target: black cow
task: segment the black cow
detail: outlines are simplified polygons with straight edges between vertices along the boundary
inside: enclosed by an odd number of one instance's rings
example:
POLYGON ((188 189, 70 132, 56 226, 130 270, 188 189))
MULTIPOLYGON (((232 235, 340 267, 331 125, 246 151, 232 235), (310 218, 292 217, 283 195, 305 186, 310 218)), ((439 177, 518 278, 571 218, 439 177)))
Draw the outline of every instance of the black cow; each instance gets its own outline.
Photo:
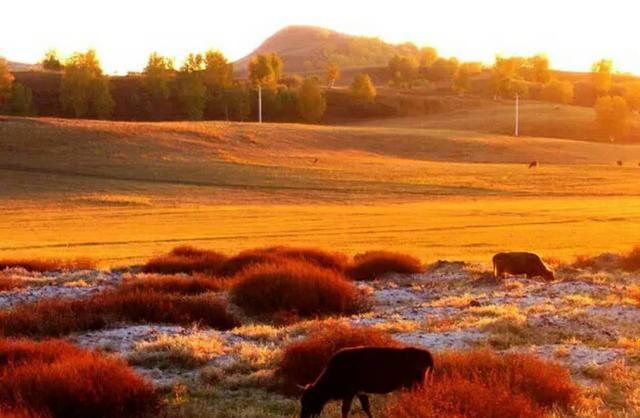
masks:
POLYGON ((432 355, 429 351, 416 348, 356 347, 343 349, 334 354, 327 364, 324 370, 314 383, 306 386, 301 399, 301 418, 319 417, 326 403, 331 400, 342 400, 342 417, 346 418, 350 411, 353 398, 358 397, 364 411, 368 417, 372 418, 367 393, 384 394, 403 388, 410 388, 423 383, 426 375, 432 373, 434 364, 432 355))
POLYGON ((537 276, 540 276, 548 280, 554 280, 554 275, 552 271, 547 268, 538 255, 526 252, 507 252, 494 255, 493 260, 494 278, 502 278, 507 274, 517 275, 524 274, 529 278, 537 276))

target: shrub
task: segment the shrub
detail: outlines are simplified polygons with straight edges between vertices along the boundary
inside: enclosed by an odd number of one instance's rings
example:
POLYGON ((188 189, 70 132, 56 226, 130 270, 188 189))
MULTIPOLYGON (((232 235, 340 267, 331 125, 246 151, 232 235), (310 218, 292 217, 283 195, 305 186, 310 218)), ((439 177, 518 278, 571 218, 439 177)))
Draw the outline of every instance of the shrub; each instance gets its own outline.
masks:
POLYGON ((621 263, 624 270, 632 272, 640 270, 640 246, 635 246, 631 251, 622 257, 621 263))
POLYGON ((152 291, 162 293, 174 293, 188 295, 193 295, 202 293, 219 291, 227 287, 229 280, 219 279, 200 274, 192 276, 149 276, 130 279, 123 282, 119 287, 120 292, 152 291))
POLYGON ((10 277, 0 277, 0 292, 3 291, 12 290, 18 288, 24 287, 26 283, 22 280, 10 277))
POLYGON ((393 272, 403 274, 415 274, 423 271, 420 261, 416 258, 406 254, 384 251, 372 251, 356 256, 353 263, 347 270, 347 275, 355 280, 373 280, 385 274, 393 272))
POLYGON ((287 260, 269 264, 261 264, 248 267, 238 274, 231 290, 231 296, 233 301, 248 312, 254 314, 274 313, 280 311, 296 311, 299 315, 306 316, 333 314, 354 313, 359 309, 360 297, 357 288, 344 277, 341 273, 298 261, 287 260))
POLYGON ((50 418, 50 415, 40 412, 38 413, 26 408, 20 407, 7 407, 3 405, 0 405, 0 418, 50 418))
POLYGON ((190 246, 180 246, 173 249, 169 254, 156 257, 148 261, 143 267, 144 273, 153 273, 172 274, 183 273, 206 272, 212 273, 216 272, 227 259, 226 255, 214 251, 198 249, 190 246))
POLYGON ((210 297, 206 295, 190 296, 167 294, 149 291, 125 292, 104 292, 86 299, 59 298, 41 300, 33 303, 21 304, 10 310, 0 312, 0 335, 9 336, 30 336, 37 337, 66 335, 73 332, 101 329, 115 322, 125 322, 142 323, 146 322, 188 325, 196 323, 220 329, 231 329, 239 324, 236 318, 227 311, 225 302, 220 299, 210 297))
POLYGON ((91 269, 95 268, 95 262, 87 258, 79 258, 70 260, 52 259, 0 259, 0 270, 8 268, 22 268, 31 272, 39 272, 83 269, 91 269))
POLYGON ((349 325, 333 323, 311 334, 304 339, 290 344, 283 349, 282 358, 276 373, 277 377, 281 380, 284 390, 288 392, 295 390, 296 386, 311 383, 319 376, 329 359, 339 350, 347 347, 368 346, 377 346, 398 347, 402 345, 388 334, 374 328, 360 327, 353 327, 349 325))
POLYGON ((433 384, 401 394, 397 401, 387 407, 385 417, 408 416, 418 418, 426 418, 447 416, 481 418, 516 417, 543 417, 554 408, 568 408, 577 402, 579 395, 579 389, 571 380, 568 370, 559 365, 545 362, 532 355, 522 354, 509 354, 502 356, 492 352, 481 350, 477 351, 444 353, 436 357, 436 365, 433 384))
POLYGON ((146 416, 156 411, 159 404, 159 399, 152 386, 131 370, 124 362, 84 350, 59 341, 52 341, 39 343, 22 340, 1 340, 0 344, 5 358, 15 359, 0 365, 0 405, 8 405, 10 413, 6 416, 24 417, 47 416, 64 418, 87 417, 137 417, 146 416), (27 405, 31 410, 21 409, 27 405))
POLYGON ((347 257, 341 253, 328 252, 313 248, 292 247, 284 246, 246 250, 228 259, 221 267, 219 274, 223 276, 232 276, 237 274, 246 268, 256 264, 275 263, 285 260, 290 259, 306 262, 315 265, 319 267, 341 271, 344 270, 347 263, 347 257))

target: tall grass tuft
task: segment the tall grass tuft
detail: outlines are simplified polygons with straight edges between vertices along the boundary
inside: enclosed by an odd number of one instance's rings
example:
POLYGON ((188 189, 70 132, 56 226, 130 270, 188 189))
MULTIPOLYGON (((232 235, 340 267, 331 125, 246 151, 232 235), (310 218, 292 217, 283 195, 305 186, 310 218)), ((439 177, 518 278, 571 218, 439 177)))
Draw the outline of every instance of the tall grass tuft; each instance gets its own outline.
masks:
POLYGON ((213 251, 200 249, 189 246, 180 246, 173 249, 170 253, 153 258, 146 263, 143 267, 144 273, 151 273, 172 274, 201 272, 214 273, 218 271, 220 267, 227 259, 227 255, 213 251))
POLYGON ((420 273, 424 271, 420 260, 410 255, 400 253, 385 251, 370 251, 355 257, 352 265, 347 268, 346 273, 349 277, 355 280, 374 280, 388 273, 411 274, 420 273))

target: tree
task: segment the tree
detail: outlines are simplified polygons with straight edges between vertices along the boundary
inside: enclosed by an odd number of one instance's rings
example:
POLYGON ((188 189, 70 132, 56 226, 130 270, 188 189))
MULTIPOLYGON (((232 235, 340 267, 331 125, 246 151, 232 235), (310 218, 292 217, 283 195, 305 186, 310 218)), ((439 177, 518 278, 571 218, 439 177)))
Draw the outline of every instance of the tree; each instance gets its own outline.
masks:
POLYGON ((631 109, 636 110, 640 110, 640 81, 635 81, 629 83, 625 85, 625 91, 624 96, 631 109))
POLYGON ((414 56, 404 56, 394 55, 390 60, 388 66, 391 73, 394 84, 398 86, 405 82, 410 84, 418 77, 419 62, 414 56))
POLYGON ((520 71, 525 61, 525 59, 521 57, 513 57, 505 58, 499 55, 496 55, 491 78, 492 85, 495 97, 514 94, 516 93, 516 88, 519 88, 520 84, 515 82, 521 80, 520 71))
POLYGON ((596 121, 603 134, 612 139, 623 136, 629 132, 631 121, 631 113, 628 105, 625 99, 619 96, 601 96, 597 101, 595 105, 596 121))
POLYGON ((419 57, 419 61, 420 67, 428 67, 432 65, 436 61, 438 57, 438 53, 436 49, 432 47, 425 46, 420 49, 418 53, 419 57))
POLYGON ((456 73, 459 66, 459 62, 457 58, 453 57, 448 59, 443 58, 439 58, 427 69, 426 74, 426 78, 430 81, 436 82, 441 81, 451 81, 456 73))
POLYGON ((335 84, 336 81, 339 80, 340 76, 341 76, 340 69, 335 63, 329 63, 326 69, 325 76, 326 81, 329 88, 333 88, 335 84))
POLYGON ((113 113, 114 104, 111 96, 107 77, 103 75, 101 67, 94 50, 89 50, 85 53, 75 53, 65 62, 63 75, 61 83, 60 100, 63 110, 67 115, 79 118, 87 117, 101 119, 106 119, 113 113))
POLYGON ((213 50, 208 50, 205 54, 204 61, 203 80, 205 84, 210 92, 230 87, 233 82, 233 64, 229 62, 222 52, 213 50))
POLYGON ((364 73, 360 73, 355 76, 353 81, 351 85, 351 93, 354 98, 359 101, 364 102, 372 102, 376 95, 376 90, 372 83, 369 75, 364 73))
POLYGON ((62 71, 64 67, 58 55, 58 51, 54 49, 50 49, 46 52, 42 62, 42 66, 45 70, 52 71, 62 71))
POLYGON ((0 111, 2 110, 11 96, 12 88, 14 77, 9 70, 8 64, 6 60, 0 57, 0 111))
POLYGON ((200 54, 189 54, 185 60, 178 74, 176 94, 182 110, 185 117, 191 120, 201 120, 204 113, 206 102, 206 87, 203 81, 201 72, 204 65, 204 60, 200 54))
POLYGON ((611 87, 611 74, 613 70, 613 61, 605 59, 601 59, 593 64, 591 68, 591 77, 592 83, 596 91, 599 96, 607 95, 611 87))
POLYGON ((13 85, 11 97, 9 101, 8 108, 10 114, 22 116, 27 116, 35 114, 35 109, 33 103, 32 90, 20 83, 14 83, 13 85))
POLYGON ((312 123, 318 122, 322 117, 326 110, 326 101, 320 86, 319 80, 314 77, 305 79, 298 93, 298 110, 302 118, 306 121, 312 123))
POLYGON ((547 101, 566 104, 573 102, 574 94, 574 86, 571 82, 566 80, 562 81, 557 79, 553 79, 544 85, 541 94, 542 99, 547 101))
POLYGON ((146 105, 148 113, 154 119, 162 119, 168 115, 169 99, 171 92, 171 83, 174 72, 175 73, 173 60, 162 56, 156 52, 152 52, 149 57, 147 64, 143 71, 143 87, 147 95, 148 100, 146 105))
POLYGON ((533 56, 526 59, 521 70, 524 74, 525 79, 529 81, 543 83, 549 82, 551 78, 551 72, 549 66, 549 61, 547 56, 543 54, 539 54, 534 56, 533 56))
POLYGON ((270 54, 260 54, 252 58, 249 64, 249 79, 255 84, 263 86, 275 86, 282 75, 283 67, 283 63, 280 57, 275 52, 270 54))
POLYGON ((459 94, 463 95, 471 89, 470 80, 470 76, 471 72, 470 65, 463 63, 458 69, 454 77, 453 82, 453 90, 459 94))

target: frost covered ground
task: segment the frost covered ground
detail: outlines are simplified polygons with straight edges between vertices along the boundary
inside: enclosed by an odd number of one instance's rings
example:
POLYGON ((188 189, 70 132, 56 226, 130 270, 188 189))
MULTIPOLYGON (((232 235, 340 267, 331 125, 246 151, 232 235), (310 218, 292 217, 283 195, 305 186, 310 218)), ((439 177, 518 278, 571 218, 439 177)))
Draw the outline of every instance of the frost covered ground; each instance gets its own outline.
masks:
MULTIPOLYGON (((244 320, 241 327, 226 331, 155 324, 139 325, 115 324, 108 329, 71 336, 67 338, 84 347, 101 350, 127 359, 138 371, 171 394, 186 416, 198 416, 206 410, 208 416, 291 416, 296 400, 284 398, 261 389, 261 385, 275 367, 281 347, 328 321, 343 321, 355 325, 375 327, 390 333, 406 344, 428 347, 432 351, 485 347, 495 350, 531 352, 569 367, 574 377, 594 399, 598 399, 615 416, 640 416, 640 390, 632 387, 640 375, 640 302, 630 294, 640 283, 640 276, 618 271, 594 271, 565 268, 554 283, 514 277, 497 283, 479 266, 456 263, 440 263, 426 273, 410 276, 390 275, 381 280, 359 284, 361 290, 371 298, 371 311, 350 317, 303 321, 284 326, 277 326, 244 320), (251 403, 257 396, 268 409, 242 409, 239 405, 251 403), (215 389, 198 393, 203 382, 216 382, 215 389), (216 408, 210 405, 211 399, 218 399, 216 408), (221 408, 235 412, 220 414, 221 408)), ((8 309, 17 304, 52 297, 83 297, 113 287, 126 277, 136 276, 134 272, 90 270, 41 274, 12 269, 0 272, 0 278, 8 278, 21 283, 21 287, 0 292, 0 309, 8 309)))

